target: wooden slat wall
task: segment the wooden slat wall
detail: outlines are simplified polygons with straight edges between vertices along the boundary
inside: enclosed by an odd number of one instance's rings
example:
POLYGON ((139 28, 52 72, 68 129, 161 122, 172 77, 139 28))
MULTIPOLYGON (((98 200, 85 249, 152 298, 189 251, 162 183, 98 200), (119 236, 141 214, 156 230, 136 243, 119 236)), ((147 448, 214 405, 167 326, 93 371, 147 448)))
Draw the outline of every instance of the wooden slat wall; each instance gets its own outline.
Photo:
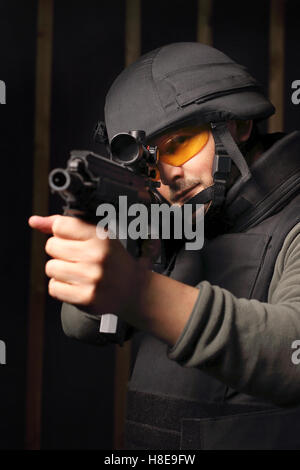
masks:
POLYGON ((125 65, 127 66, 137 60, 141 53, 141 9, 140 0, 126 0, 125 37, 125 65))
MULTIPOLYGON (((44 248, 46 237, 33 230, 32 235, 31 256, 30 289, 28 324, 27 379, 26 414, 26 428, 25 445, 27 449, 40 449, 41 422, 42 382, 43 355, 44 321, 47 286, 44 270, 46 258, 44 248)), ((36 77, 35 134, 33 189, 33 214, 48 215, 48 184, 50 141, 50 119, 51 85, 52 43, 53 9, 53 0, 39 0, 38 5, 36 77)))
MULTIPOLYGON (((29 311, 28 349, 26 428, 26 449, 38 449, 40 445, 41 415, 43 338, 45 304, 47 285, 44 273, 45 256, 44 251, 45 237, 33 231, 32 238, 29 311)), ((39 0, 37 46, 36 81, 35 149, 34 166, 33 213, 45 215, 48 213, 48 194, 46 190, 49 168, 50 128, 51 78, 53 13, 54 0, 39 0)), ((269 43, 270 67, 269 92, 271 101, 275 104, 277 111, 276 115, 270 120, 269 127, 270 132, 282 130, 284 126, 284 105, 283 101, 284 89, 285 0, 270 0, 270 32, 269 43)), ((126 397, 126 388, 129 375, 131 343, 127 343, 121 348, 117 347, 116 353, 115 376, 115 387, 114 448, 119 449, 123 448, 124 424, 126 397)), ((125 37, 125 65, 127 66, 138 58, 141 52, 141 5, 140 0, 126 0, 125 37)), ((198 0, 197 41, 210 45, 214 42, 212 36, 211 17, 213 6, 213 0, 198 0)))
MULTIPOLYGON (((115 367, 115 387, 114 426, 114 449, 122 449, 124 445, 124 427, 126 408, 126 400, 127 384, 129 377, 130 369, 131 347, 130 341, 127 341, 122 347, 116 346, 115 367)), ((140 0, 126 0, 125 36, 125 65, 128 66, 139 58, 141 51, 141 9, 140 0)))
POLYGON ((276 108, 276 113, 269 121, 269 132, 276 132, 284 130, 284 106, 285 60, 285 0, 270 0, 270 22, 269 45, 269 55, 270 59, 269 70, 269 98, 276 108))
MULTIPOLYGON (((129 376, 131 348, 130 342, 128 342, 121 348, 117 347, 116 352, 115 375, 115 398, 114 437, 114 447, 117 449, 122 449, 124 442, 124 423, 126 407, 126 389, 129 376)), ((140 0, 126 0, 125 49, 125 65, 128 66, 140 56, 141 50, 141 7, 140 0)), ((198 14, 197 37, 198 41, 208 44, 212 44, 211 15, 212 9, 212 0, 198 0, 198 14)))
POLYGON ((197 33, 197 41, 207 45, 213 45, 213 40, 211 22, 211 18, 213 6, 213 0, 198 0, 198 10, 197 33))

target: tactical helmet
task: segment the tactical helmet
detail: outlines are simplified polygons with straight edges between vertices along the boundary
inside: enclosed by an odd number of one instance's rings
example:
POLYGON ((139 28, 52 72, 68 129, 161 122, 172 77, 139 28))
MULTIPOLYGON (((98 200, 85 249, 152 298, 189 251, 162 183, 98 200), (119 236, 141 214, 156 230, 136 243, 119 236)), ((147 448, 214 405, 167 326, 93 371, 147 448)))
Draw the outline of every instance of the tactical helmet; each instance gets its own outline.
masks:
POLYGON ((267 118, 274 113, 274 107, 263 95, 260 90, 260 85, 249 74, 244 67, 237 64, 223 53, 211 47, 198 43, 176 43, 162 47, 144 55, 122 72, 113 83, 106 97, 105 112, 105 118, 109 139, 118 133, 135 129, 143 129, 148 137, 161 132, 172 125, 192 119, 197 116, 203 123, 224 121, 236 119, 246 120, 267 118))
MULTIPOLYGON (((245 181, 250 175, 249 167, 227 129, 226 120, 259 120, 269 117, 275 112, 275 108, 265 97, 258 82, 247 72, 246 68, 236 63, 222 52, 200 43, 185 42, 167 45, 145 54, 121 73, 113 83, 106 97, 105 110, 105 119, 109 141, 118 133, 139 129, 145 131, 149 139, 170 129, 195 121, 200 124, 212 123, 213 133, 220 154, 227 154, 236 163, 245 181)), ((223 201, 225 189, 224 179, 228 177, 228 166, 220 164, 221 160, 215 158, 214 173, 214 181, 217 182, 218 172, 221 177, 223 188, 218 197, 218 205, 223 201), (222 174, 221 165, 225 170, 222 174)))

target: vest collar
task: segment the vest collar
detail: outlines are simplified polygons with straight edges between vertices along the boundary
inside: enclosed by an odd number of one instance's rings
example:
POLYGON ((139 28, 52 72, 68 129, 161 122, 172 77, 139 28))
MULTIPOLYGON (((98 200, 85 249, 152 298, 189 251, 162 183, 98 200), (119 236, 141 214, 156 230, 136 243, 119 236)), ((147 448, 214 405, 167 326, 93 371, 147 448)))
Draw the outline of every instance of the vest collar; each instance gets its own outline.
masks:
POLYGON ((229 190, 223 208, 217 213, 208 211, 206 218, 206 226, 208 238, 227 231, 234 232, 241 232, 256 225, 281 210, 300 190, 300 131, 296 131, 277 140, 279 135, 266 136, 266 140, 276 140, 267 151, 263 153, 251 167, 252 177, 245 183, 240 177, 229 190))

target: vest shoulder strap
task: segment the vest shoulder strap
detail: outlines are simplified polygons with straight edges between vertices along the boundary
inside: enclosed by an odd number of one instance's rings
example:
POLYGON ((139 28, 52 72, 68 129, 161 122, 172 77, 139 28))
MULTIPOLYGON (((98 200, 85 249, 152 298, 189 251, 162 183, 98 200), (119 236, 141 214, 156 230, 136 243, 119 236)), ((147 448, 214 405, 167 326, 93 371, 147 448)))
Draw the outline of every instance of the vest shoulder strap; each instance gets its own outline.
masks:
MULTIPOLYGON (((271 240, 268 246, 268 249, 262 263, 261 269, 260 269, 253 289, 251 297, 264 302, 268 301, 268 294, 269 288, 274 271, 276 261, 280 251, 288 234, 300 221, 300 194, 287 206, 279 213, 272 217, 271 227, 271 240)), ((261 229, 264 223, 259 225, 261 229)))

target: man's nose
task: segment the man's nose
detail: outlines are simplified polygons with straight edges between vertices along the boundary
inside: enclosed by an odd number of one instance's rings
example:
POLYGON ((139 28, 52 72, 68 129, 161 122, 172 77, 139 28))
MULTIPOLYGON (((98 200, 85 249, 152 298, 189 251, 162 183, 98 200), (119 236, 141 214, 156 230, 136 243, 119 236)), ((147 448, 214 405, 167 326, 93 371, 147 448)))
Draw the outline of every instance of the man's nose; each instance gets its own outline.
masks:
POLYGON ((161 163, 159 167, 160 174, 162 179, 163 184, 169 184, 173 181, 177 179, 183 178, 184 174, 184 169, 180 166, 176 166, 170 165, 166 163, 161 163))

